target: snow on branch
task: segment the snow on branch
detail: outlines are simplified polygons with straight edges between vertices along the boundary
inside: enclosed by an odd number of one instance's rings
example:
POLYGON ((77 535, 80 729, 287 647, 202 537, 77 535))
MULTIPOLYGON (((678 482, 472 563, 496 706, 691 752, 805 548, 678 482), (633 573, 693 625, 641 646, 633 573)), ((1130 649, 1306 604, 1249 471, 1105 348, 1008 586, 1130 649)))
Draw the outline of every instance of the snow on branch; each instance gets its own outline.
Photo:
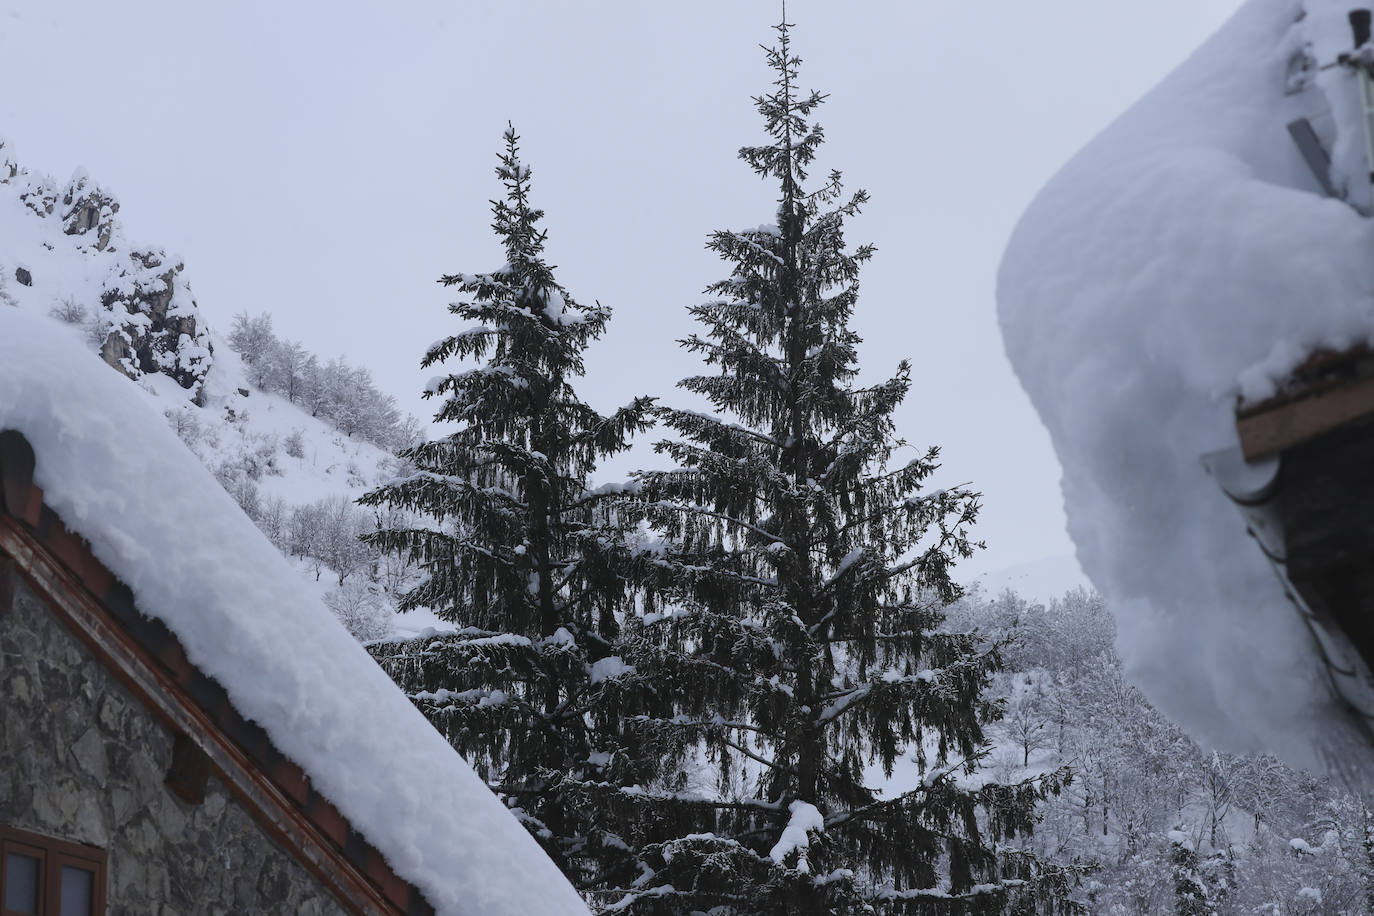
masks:
POLYGON ((800 872, 809 873, 810 867, 806 855, 811 839, 811 832, 822 833, 825 827, 824 817, 813 804, 800 800, 794 800, 789 807, 791 816, 778 841, 769 853, 770 858, 780 865, 785 863, 789 856, 795 853, 797 858, 795 868, 800 872))

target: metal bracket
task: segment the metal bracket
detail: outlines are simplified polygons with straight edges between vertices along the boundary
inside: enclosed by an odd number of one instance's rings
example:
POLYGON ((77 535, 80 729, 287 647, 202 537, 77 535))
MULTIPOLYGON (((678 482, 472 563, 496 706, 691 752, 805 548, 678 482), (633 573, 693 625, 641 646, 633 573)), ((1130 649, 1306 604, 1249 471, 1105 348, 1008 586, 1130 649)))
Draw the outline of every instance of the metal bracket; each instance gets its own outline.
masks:
POLYGON ((1330 179, 1330 157, 1308 119, 1304 117, 1295 120, 1287 125, 1287 129, 1307 165, 1326 195, 1333 198, 1339 196, 1330 179))

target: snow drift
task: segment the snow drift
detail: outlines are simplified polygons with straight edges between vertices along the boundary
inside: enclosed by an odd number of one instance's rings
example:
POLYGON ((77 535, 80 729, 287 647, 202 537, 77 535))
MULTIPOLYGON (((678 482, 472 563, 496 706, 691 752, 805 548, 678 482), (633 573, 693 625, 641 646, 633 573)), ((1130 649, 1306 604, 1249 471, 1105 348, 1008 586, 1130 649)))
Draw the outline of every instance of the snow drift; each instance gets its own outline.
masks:
POLYGON ((1127 668, 1154 702, 1204 740, 1237 751, 1273 750, 1297 765, 1333 770, 1353 780, 1374 775, 1374 751, 1330 692, 1310 637, 1237 512, 1199 463, 1202 454, 1235 445, 1236 398, 1261 399, 1314 348, 1348 348, 1374 333, 1374 224, 1356 209, 1370 211, 1370 194, 1356 82, 1345 68, 1317 69, 1351 47, 1347 0, 1251 0, 1190 59, 1084 149, 1041 191, 1012 236, 998 276, 999 314, 1008 356, 1052 437, 1062 465, 1065 507, 1081 565, 1114 609, 1127 668), (1286 133, 1287 123, 1307 116, 1332 154, 1331 180, 1347 201, 1326 197, 1286 133))
POLYGON ((64 326, 20 309, 0 305, 0 429, 18 429, 37 453, 36 482, 64 523, 90 541, 94 555, 131 587, 140 610, 161 620, 177 635, 192 662, 223 684, 237 710, 263 727, 280 750, 310 773, 313 782, 385 856, 396 872, 420 888, 441 914, 585 914, 579 897, 519 823, 387 677, 130 384, 79 345, 64 326))

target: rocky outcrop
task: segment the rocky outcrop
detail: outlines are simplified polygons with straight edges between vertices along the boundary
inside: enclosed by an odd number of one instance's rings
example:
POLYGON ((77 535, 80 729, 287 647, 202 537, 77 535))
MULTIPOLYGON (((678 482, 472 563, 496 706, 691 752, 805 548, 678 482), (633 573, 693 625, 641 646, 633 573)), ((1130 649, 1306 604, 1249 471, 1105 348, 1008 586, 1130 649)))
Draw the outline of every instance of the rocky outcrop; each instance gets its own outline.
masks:
POLYGON ((48 177, 19 168, 4 141, 0 139, 0 198, 10 196, 37 218, 60 225, 61 234, 36 226, 33 237, 44 240, 32 260, 7 271, 22 285, 33 288, 33 293, 9 297, 50 310, 60 305, 65 320, 75 320, 84 313, 91 341, 105 362, 135 380, 150 374, 165 374, 202 401, 204 380, 214 358, 210 338, 179 261, 159 249, 128 246, 117 218, 120 206, 116 198, 80 171, 61 189, 48 177), (99 282, 80 282, 62 274, 80 274, 99 282), (71 271, 73 255, 83 268, 71 271))
POLYGON ((111 273, 102 289, 98 321, 103 322, 104 337, 99 353, 107 363, 135 379, 145 374, 160 373, 171 377, 183 388, 194 390, 198 396, 212 361, 212 351, 208 333, 198 320, 199 312, 183 274, 182 263, 169 264, 163 251, 131 251, 127 261, 129 269, 111 273))
POLYGON ((62 196, 64 233, 68 236, 93 234, 95 250, 102 251, 107 248, 116 229, 115 217, 119 209, 119 203, 111 195, 92 183, 84 172, 78 172, 64 190, 62 196))

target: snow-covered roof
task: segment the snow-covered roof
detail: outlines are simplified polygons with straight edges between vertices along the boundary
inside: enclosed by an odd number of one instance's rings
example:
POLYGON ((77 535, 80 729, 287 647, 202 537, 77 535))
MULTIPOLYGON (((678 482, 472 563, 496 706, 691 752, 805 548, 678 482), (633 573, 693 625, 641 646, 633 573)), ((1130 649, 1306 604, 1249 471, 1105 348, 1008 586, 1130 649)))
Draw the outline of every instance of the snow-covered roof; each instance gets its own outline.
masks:
POLYGON ((1346 3, 1329 0, 1250 0, 1200 50, 1083 150, 1043 190, 1021 220, 1004 257, 998 284, 999 313, 1008 355, 1054 441, 1062 465, 1065 507, 1081 565, 1114 609, 1127 668, 1157 704, 1203 739, 1239 750, 1273 750, 1306 767, 1360 764, 1374 774, 1374 757, 1331 695, 1313 642, 1235 509, 1202 468, 1202 454, 1236 445, 1236 399, 1261 400, 1304 358, 1321 347, 1339 350, 1369 339, 1374 328, 1374 224, 1354 209, 1371 207, 1357 82, 1347 68, 1318 69, 1352 46, 1346 3), (1328 198, 1289 136, 1287 125, 1306 117, 1332 155, 1331 182, 1349 201, 1328 198))
POLYGON ((180 641, 192 663, 223 686, 237 711, 263 728, 278 749, 307 772, 314 786, 383 854, 396 874, 418 887, 440 914, 571 914, 587 912, 578 895, 524 829, 370 658, 128 381, 78 346, 67 328, 17 309, 0 307, 0 429, 18 429, 36 454, 35 480, 48 504, 69 528, 89 540, 93 555, 131 588, 139 610, 162 621, 180 641))

